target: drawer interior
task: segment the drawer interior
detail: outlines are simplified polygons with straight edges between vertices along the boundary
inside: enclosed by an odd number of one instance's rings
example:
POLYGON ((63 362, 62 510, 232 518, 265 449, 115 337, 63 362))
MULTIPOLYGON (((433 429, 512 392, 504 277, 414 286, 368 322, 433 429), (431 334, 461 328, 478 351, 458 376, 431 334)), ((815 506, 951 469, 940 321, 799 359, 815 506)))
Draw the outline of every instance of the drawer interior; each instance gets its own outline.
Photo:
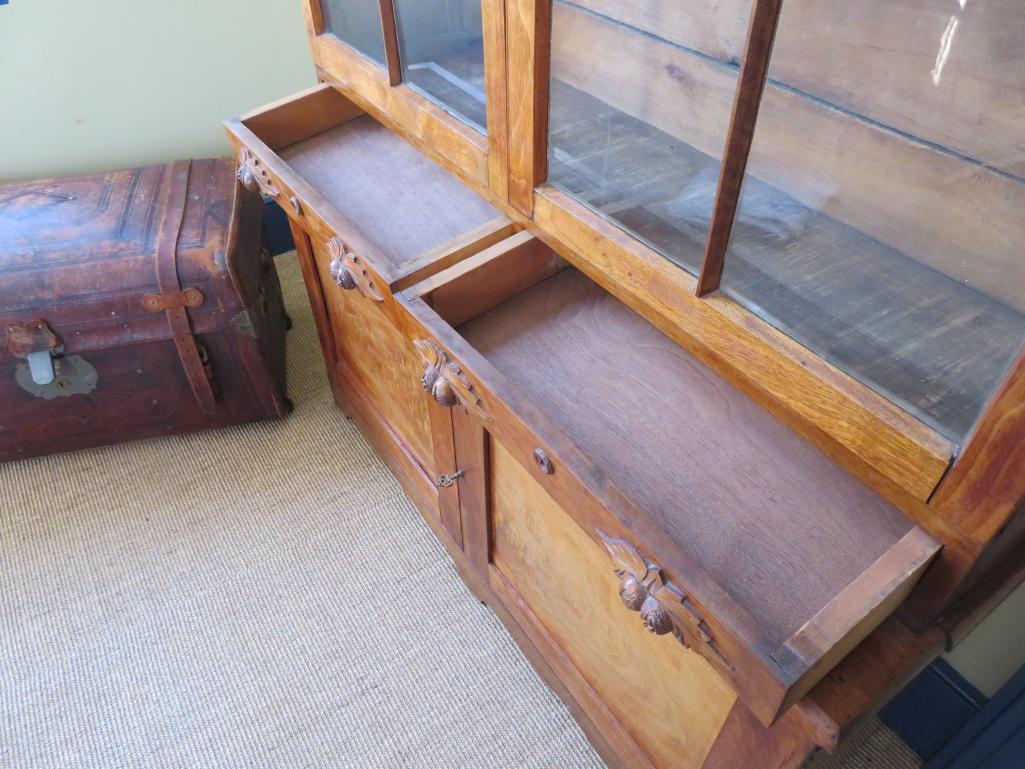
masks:
POLYGON ((913 528, 913 523, 617 299, 575 269, 565 269, 459 326, 459 334, 565 429, 584 452, 621 489, 700 562, 704 569, 754 616, 775 642, 782 643, 913 528))
POLYGON ((401 275, 417 267, 425 255, 445 252, 448 245, 455 247, 475 233, 492 229, 508 235, 510 222, 487 201, 370 115, 364 113, 340 93, 325 85, 241 119, 241 123, 278 156, 285 169, 311 188, 358 230, 359 234, 389 261, 388 274, 401 275))
MULTIPOLYGON (((598 470, 596 476, 622 493, 756 621, 774 661, 804 681, 793 686, 790 698, 805 690, 902 601, 940 546, 905 516, 612 295, 524 231, 518 247, 492 260, 486 251, 424 284, 421 297, 495 370, 544 413, 598 470)), ((658 559, 658 543, 645 543, 658 559)))

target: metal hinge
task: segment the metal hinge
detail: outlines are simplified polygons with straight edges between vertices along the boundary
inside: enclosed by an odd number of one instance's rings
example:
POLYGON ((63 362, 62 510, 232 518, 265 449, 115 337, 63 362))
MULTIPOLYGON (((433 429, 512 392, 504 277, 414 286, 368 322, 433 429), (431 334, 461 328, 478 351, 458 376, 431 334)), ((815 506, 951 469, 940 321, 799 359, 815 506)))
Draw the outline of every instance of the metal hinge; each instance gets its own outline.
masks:
POLYGON ((442 474, 434 484, 439 488, 444 488, 451 487, 456 480, 465 476, 465 470, 460 469, 451 475, 447 474, 442 474))

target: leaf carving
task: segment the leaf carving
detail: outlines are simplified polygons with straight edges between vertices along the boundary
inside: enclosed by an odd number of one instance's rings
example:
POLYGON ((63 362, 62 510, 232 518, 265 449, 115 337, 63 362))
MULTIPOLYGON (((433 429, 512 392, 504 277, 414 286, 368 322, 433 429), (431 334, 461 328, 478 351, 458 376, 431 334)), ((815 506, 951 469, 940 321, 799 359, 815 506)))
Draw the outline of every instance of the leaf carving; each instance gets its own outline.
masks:
POLYGON ((259 160, 246 146, 239 149, 237 177, 243 187, 253 192, 257 192, 269 197, 276 198, 281 194, 278 186, 259 160))
POLYGON ((639 612, 645 628, 657 635, 672 633, 686 648, 693 648, 692 643, 699 643, 711 651, 728 668, 732 667, 715 642, 708 627, 688 598, 674 585, 666 581, 659 566, 645 559, 634 546, 625 540, 612 537, 599 528, 597 532, 613 563, 613 571, 620 579, 619 594, 627 608, 639 612))
POLYGON ((375 301, 380 302, 384 300, 384 296, 376 286, 369 272, 364 266, 361 258, 356 254, 339 237, 332 237, 327 244, 329 253, 332 257, 329 266, 330 273, 338 285, 345 290, 358 289, 365 296, 375 301))
POLYGON ((428 340, 415 340, 414 345, 424 365, 424 372, 420 382, 425 390, 430 393, 437 403, 446 407, 459 405, 465 410, 488 422, 493 420, 474 390, 473 386, 461 370, 438 345, 428 340))

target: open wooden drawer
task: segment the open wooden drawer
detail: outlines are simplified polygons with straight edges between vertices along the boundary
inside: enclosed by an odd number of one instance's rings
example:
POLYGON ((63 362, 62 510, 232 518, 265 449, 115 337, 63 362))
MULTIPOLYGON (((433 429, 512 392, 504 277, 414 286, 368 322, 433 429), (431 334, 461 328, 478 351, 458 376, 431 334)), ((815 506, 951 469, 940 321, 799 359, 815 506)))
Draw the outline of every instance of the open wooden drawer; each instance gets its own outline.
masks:
POLYGON ((326 83, 224 124, 238 155, 240 182, 274 199, 296 223, 333 250, 336 261, 334 269, 340 285, 376 297, 407 286, 512 233, 513 223, 476 193, 326 83))
POLYGON ((477 194, 328 85, 321 85, 225 124, 238 155, 240 181, 274 199, 288 213, 337 403, 356 421, 420 507, 435 512, 459 541, 454 493, 437 489, 438 470, 434 413, 418 385, 419 360, 396 324, 393 293, 512 234, 517 226, 477 194))
MULTIPOLYGON (((659 715, 676 695, 683 709, 695 707, 693 695, 635 690, 641 683, 711 687, 724 679, 765 725, 773 722, 901 603, 940 548, 934 539, 587 277, 571 268, 529 232, 521 232, 402 293, 396 299, 407 312, 407 333, 425 363, 424 385, 442 405, 451 405, 462 524, 467 554, 521 623, 534 629, 536 642, 561 651, 634 736, 658 730, 659 715), (667 637, 640 641, 623 623, 667 637)), ((686 740, 682 724, 650 742, 686 740)))

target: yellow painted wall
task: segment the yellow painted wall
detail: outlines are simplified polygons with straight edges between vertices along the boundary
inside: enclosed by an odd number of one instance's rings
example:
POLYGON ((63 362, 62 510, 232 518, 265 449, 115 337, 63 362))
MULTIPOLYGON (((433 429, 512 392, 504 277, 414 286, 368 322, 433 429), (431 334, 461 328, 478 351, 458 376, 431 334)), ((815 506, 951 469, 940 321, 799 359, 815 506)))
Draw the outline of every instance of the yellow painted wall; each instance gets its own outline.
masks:
POLYGON ((179 158, 221 155, 230 153, 220 122, 316 83, 299 0, 14 0, 0 7, 0 181, 73 174, 167 162, 179 158))
POLYGON ((947 655, 947 660, 967 679, 987 696, 992 696, 1025 662, 1025 586, 1021 586, 999 606, 951 653, 947 655))

